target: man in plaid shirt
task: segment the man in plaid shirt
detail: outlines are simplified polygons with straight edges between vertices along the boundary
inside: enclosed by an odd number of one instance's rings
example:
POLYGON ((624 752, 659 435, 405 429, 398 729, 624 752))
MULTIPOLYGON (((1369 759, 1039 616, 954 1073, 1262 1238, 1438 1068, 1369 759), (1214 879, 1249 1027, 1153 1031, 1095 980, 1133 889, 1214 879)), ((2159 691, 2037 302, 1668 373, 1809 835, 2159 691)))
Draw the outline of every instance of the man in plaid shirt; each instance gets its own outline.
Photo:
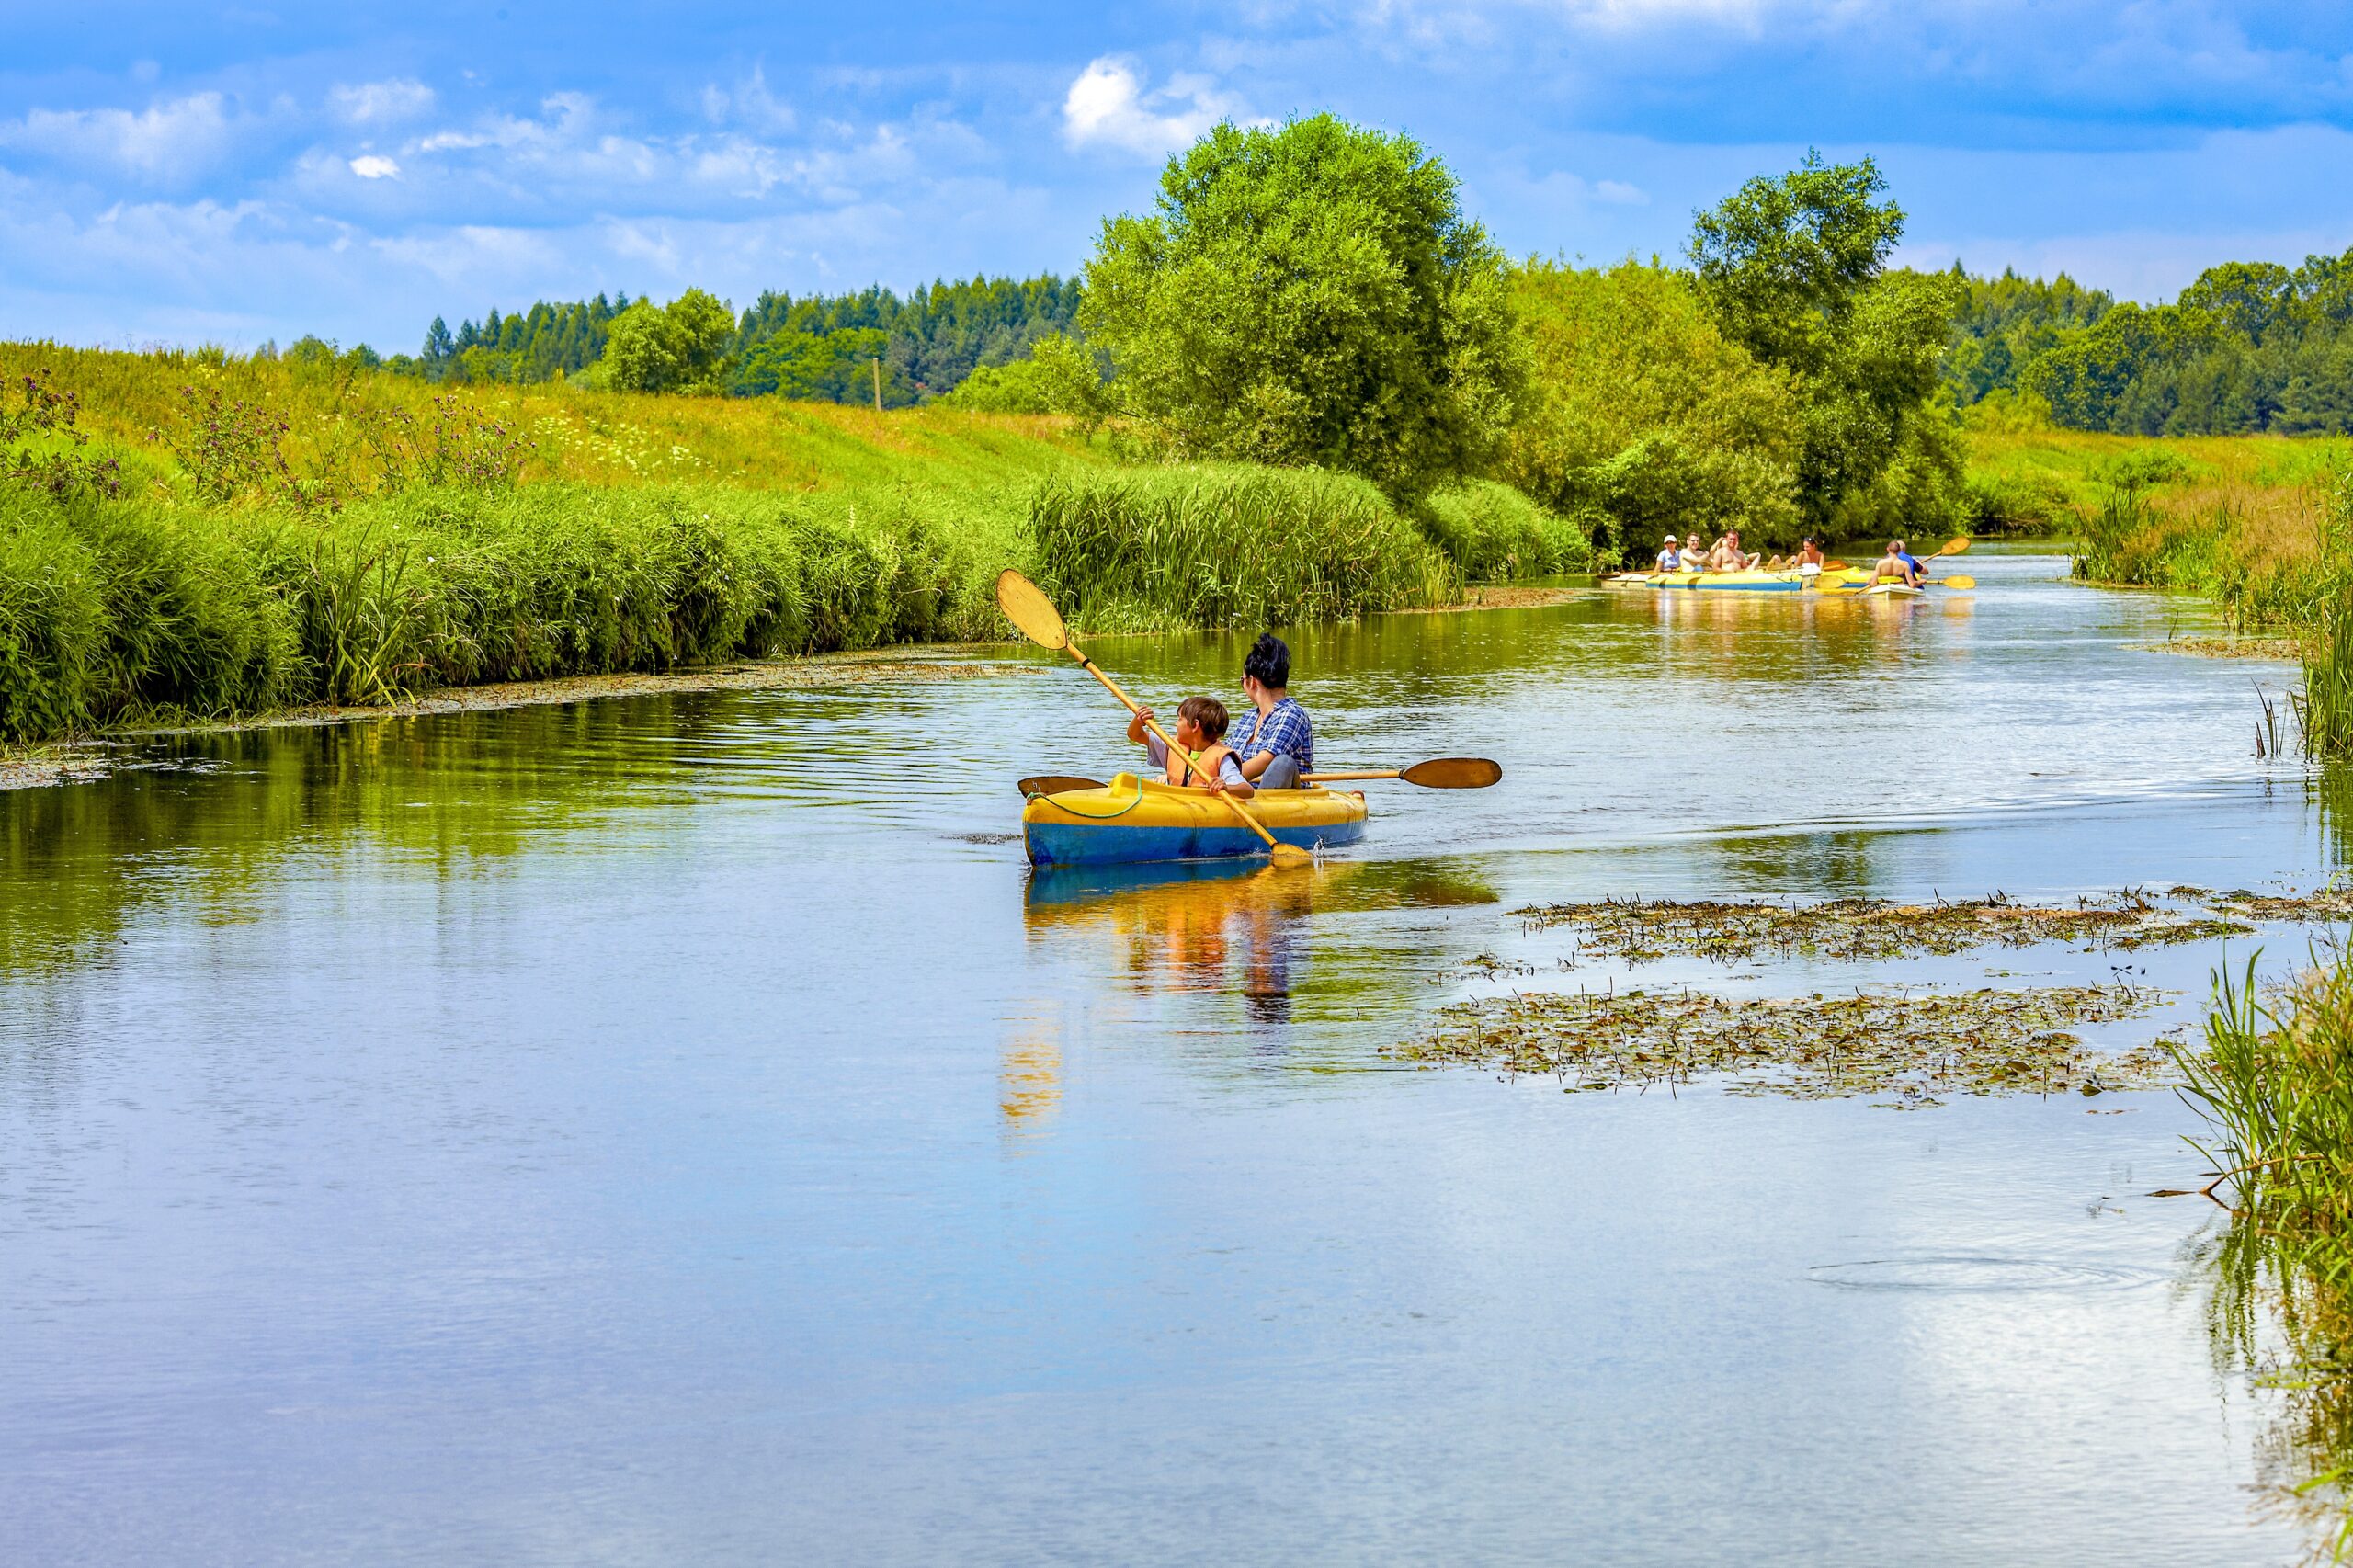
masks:
POLYGON ((1285 642, 1269 632, 1259 637, 1245 661, 1242 686, 1254 708, 1236 720, 1227 742, 1233 752, 1242 758, 1242 772, 1257 789, 1302 788, 1302 776, 1313 768, 1313 730, 1306 711, 1287 695, 1290 654, 1285 642))

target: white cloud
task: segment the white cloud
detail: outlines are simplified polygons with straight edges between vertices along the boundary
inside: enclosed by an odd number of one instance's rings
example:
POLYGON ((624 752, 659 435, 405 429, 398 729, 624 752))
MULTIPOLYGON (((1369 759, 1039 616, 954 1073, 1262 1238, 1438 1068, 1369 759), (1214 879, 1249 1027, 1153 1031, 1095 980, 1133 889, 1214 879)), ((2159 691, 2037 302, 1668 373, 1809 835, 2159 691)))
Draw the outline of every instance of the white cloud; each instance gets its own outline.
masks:
POLYGON ((763 67, 756 64, 752 74, 731 89, 707 84, 700 97, 705 116, 714 124, 736 123, 767 134, 792 131, 797 119, 791 105, 774 97, 767 84, 763 67))
POLYGON ((0 123, 0 146, 22 149, 67 163, 111 166, 149 180, 174 180, 210 167, 227 153, 232 130, 222 94, 207 91, 179 99, 155 103, 139 113, 119 108, 75 110, 30 109, 22 120, 0 123))
POLYGON ((1239 115, 1238 103, 1218 91, 1207 77, 1175 74, 1165 86, 1149 91, 1134 62, 1108 56, 1096 59, 1071 83, 1063 106, 1064 141, 1074 149, 1098 144, 1146 157, 1158 157, 1190 142, 1221 119, 1239 115))
POLYGON ((348 165, 352 173, 364 179, 373 180, 400 177, 400 167, 392 158, 375 154, 368 154, 350 159, 348 165))
POLYGON ((433 88, 413 79, 392 79, 380 82, 335 85, 328 93, 328 107, 337 118, 350 124, 387 124, 409 119, 430 109, 437 100, 433 88))

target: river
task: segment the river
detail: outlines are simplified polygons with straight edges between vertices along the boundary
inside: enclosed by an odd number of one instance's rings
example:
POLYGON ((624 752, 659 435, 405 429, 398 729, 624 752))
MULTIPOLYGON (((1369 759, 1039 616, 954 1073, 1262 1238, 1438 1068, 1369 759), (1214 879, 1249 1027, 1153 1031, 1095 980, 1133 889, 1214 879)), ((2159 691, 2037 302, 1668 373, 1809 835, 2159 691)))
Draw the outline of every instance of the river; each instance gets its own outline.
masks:
MULTIPOLYGON (((1374 784, 1368 841, 1309 874, 1031 878, 1016 842, 1016 776, 1129 767, 1120 711, 1075 668, 1014 646, 940 653, 988 676, 643 699, 181 740, 101 783, 0 795, 0 1555, 9 1564, 1477 1560, 1645 1563, 2275 1562, 2298 1541, 2256 1505, 2257 1402, 2212 1362, 2191 1248, 2216 1210, 2150 1190, 2196 1185, 2195 1119, 2169 1093, 1956 1100, 1927 1111, 1680 1090, 1606 1094, 1393 1058, 1445 1003, 1513 984, 1610 983, 1510 912, 1538 901, 1611 895, 2062 897, 2131 885, 2311 886, 2345 847, 2297 771, 2253 759, 2257 699, 2293 671, 2148 651, 2204 623, 2181 601, 2070 585, 2057 557, 1978 551, 1978 593, 1882 605, 1597 589, 1545 608, 1391 617, 1296 637, 1297 678, 1326 766, 1494 756, 1504 783, 1474 794, 1374 784), (1484 978, 1479 954, 1552 975, 1484 978)), ((2115 1043, 2193 1023, 2222 943, 2119 956, 2057 949, 1906 965, 1897 979, 2133 974, 2178 996, 2115 1043)), ((1244 641, 1211 635, 1090 645, 1148 699, 1233 690, 1244 641)), ((1664 962, 1645 972, 1777 995, 1891 978, 1887 965, 1664 962)))

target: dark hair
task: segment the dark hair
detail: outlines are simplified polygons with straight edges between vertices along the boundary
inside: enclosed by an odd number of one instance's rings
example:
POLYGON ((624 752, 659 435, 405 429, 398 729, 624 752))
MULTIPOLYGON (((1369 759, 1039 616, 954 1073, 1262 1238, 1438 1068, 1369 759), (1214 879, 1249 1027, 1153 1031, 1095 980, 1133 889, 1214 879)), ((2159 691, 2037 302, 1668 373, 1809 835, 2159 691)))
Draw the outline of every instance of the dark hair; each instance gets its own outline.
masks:
POLYGON ((1207 696, 1193 696, 1183 699, 1178 706, 1178 714, 1198 725, 1205 741, 1212 744, 1220 741, 1229 726, 1229 715, 1221 701, 1207 696))
POLYGON ((1245 658, 1243 668, 1244 677, 1255 679, 1268 687, 1279 689, 1288 687, 1290 662, 1290 649, 1282 640, 1269 632, 1261 634, 1245 658))

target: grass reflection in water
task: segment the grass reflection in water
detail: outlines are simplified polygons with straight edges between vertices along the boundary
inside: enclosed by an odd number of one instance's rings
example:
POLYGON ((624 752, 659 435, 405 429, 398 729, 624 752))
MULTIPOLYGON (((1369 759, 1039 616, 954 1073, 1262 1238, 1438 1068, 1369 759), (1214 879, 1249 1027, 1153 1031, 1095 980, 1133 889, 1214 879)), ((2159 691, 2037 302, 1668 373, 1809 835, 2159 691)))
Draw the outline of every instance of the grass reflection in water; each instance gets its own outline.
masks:
POLYGON ((2252 960, 2239 981, 2221 974, 2204 1047, 2181 1050, 2187 1097, 2208 1116, 2215 1135, 2202 1145, 2221 1173, 2208 1192, 2231 1202, 2229 1220, 2192 1244, 2210 1288, 2209 1322, 2219 1368, 2248 1374, 2273 1401, 2258 1455, 2271 1502, 2313 1528, 2315 1557, 2339 1562, 2353 1555, 2353 972, 2342 953, 2330 953, 2286 985, 2264 990, 2252 960))

